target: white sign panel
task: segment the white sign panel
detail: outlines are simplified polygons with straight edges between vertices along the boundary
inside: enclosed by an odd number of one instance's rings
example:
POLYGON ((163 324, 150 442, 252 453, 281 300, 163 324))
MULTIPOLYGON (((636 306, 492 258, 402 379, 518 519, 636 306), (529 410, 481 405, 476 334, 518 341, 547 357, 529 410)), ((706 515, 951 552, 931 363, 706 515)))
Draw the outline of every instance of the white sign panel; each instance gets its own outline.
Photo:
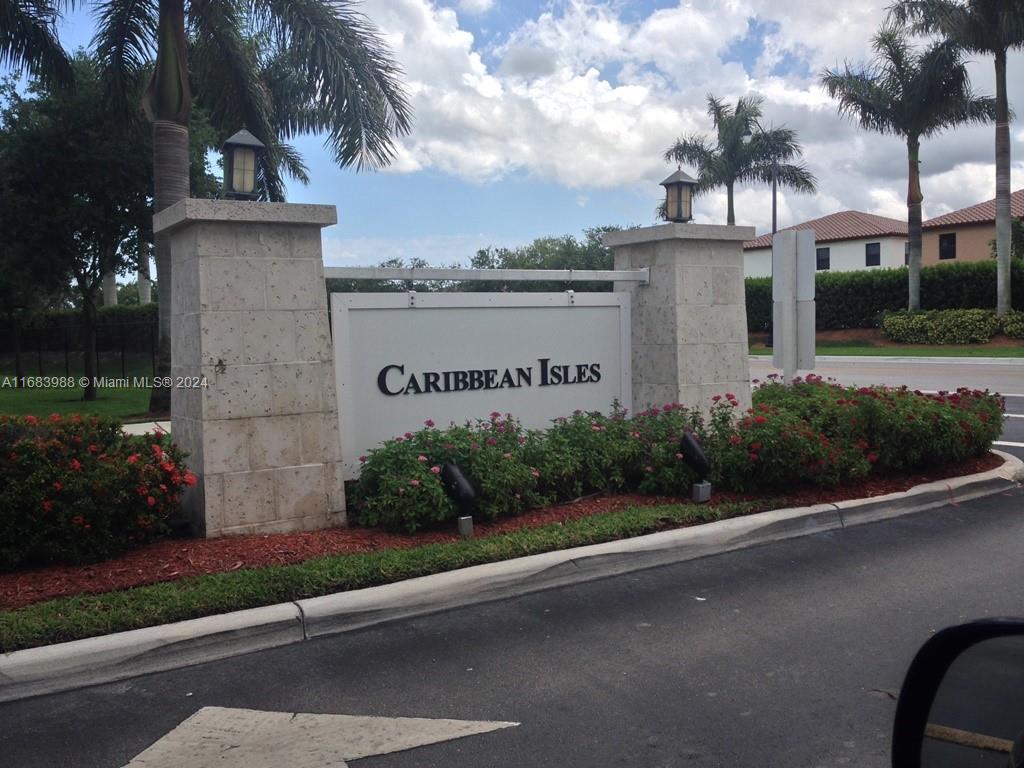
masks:
POLYGON ((491 412, 510 413, 531 429, 548 427, 552 419, 571 414, 575 409, 608 411, 614 399, 631 408, 629 295, 608 293, 440 293, 332 294, 331 300, 338 401, 345 479, 358 476, 358 457, 388 439, 421 428, 428 418, 440 427, 488 416, 491 412))

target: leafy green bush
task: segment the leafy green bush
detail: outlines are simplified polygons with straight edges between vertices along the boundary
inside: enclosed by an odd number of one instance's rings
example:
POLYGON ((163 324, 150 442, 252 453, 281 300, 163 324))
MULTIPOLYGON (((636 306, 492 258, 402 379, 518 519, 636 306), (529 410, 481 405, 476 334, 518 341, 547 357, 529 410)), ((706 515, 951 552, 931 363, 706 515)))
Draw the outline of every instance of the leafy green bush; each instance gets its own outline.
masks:
POLYGON ((883 317, 881 325, 883 334, 892 341, 907 343, 932 344, 961 344, 986 343, 1001 329, 1001 321, 993 311, 978 309, 962 309, 915 312, 904 311, 888 313, 883 317))
POLYGON ((1002 330, 1005 335, 1012 338, 1024 339, 1024 311, 1011 311, 1002 318, 1002 330))
MULTIPOLYGON (((816 276, 816 321, 818 330, 877 327, 883 314, 905 309, 907 305, 907 271, 901 268, 863 270, 844 272, 818 272, 816 276)), ((924 310, 994 308, 996 301, 996 265, 994 261, 985 261, 933 265, 921 269, 921 303, 924 310)), ((760 331, 768 329, 771 315, 771 278, 746 278, 746 292, 748 331, 760 331)), ((1024 260, 1014 259, 1011 269, 1012 306, 1024 311, 1024 260)))
POLYGON ((489 420, 438 430, 428 421, 425 429, 390 440, 366 457, 353 504, 361 523, 410 531, 451 520, 457 512, 440 482, 441 467, 447 462, 457 463, 479 490, 478 515, 488 520, 597 491, 633 491, 653 495, 685 495, 697 477, 684 461, 678 444, 688 430, 700 438, 711 461, 716 485, 734 491, 783 489, 804 484, 833 485, 863 477, 874 469, 911 470, 957 461, 988 449, 1001 430, 1001 401, 989 393, 961 390, 952 394, 930 395, 882 387, 844 388, 811 376, 788 387, 772 381, 755 390, 753 409, 738 415, 738 400, 730 393, 715 396, 709 420, 675 403, 627 417, 617 406, 610 415, 580 412, 556 420, 547 431, 526 431, 509 415, 492 414, 489 420))
POLYGON ((160 537, 169 531, 167 519, 178 509, 180 491, 197 480, 184 466, 182 453, 165 438, 130 438, 122 435, 119 422, 98 417, 62 416, 55 414, 48 418, 0 416, 0 567, 0 571, 39 564, 93 562, 114 556, 134 545, 160 537))

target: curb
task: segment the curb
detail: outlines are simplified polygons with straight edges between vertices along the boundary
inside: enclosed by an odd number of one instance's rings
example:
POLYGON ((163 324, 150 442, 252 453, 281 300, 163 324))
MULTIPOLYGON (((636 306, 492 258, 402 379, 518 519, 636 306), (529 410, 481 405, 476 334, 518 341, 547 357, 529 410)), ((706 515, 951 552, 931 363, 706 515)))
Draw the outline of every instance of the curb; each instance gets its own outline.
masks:
MULTIPOLYGON (((943 364, 975 364, 1024 367, 1024 358, 980 357, 936 357, 910 356, 818 355, 815 360, 821 363, 839 363, 843 362, 858 363, 943 364)), ((764 362, 771 366, 772 355, 748 355, 749 362, 764 362)))
POLYGON ((727 552, 748 547, 887 519, 1001 493, 1024 482, 1024 461, 1002 451, 992 451, 1004 459, 1004 465, 986 472, 923 484, 909 490, 878 497, 771 511, 637 537, 465 568, 369 588, 13 652, 0 656, 0 702, 13 701, 198 664, 445 610, 727 552))

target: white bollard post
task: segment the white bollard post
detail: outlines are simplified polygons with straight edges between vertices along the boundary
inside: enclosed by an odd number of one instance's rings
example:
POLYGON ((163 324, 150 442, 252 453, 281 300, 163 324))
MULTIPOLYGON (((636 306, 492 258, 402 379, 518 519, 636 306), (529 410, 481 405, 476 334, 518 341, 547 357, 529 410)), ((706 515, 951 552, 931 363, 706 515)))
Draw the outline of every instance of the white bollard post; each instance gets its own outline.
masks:
POLYGON ((792 381, 798 370, 813 370, 815 366, 815 272, 815 234, 813 230, 790 230, 774 234, 772 251, 773 333, 773 365, 782 370, 783 380, 787 383, 792 381))

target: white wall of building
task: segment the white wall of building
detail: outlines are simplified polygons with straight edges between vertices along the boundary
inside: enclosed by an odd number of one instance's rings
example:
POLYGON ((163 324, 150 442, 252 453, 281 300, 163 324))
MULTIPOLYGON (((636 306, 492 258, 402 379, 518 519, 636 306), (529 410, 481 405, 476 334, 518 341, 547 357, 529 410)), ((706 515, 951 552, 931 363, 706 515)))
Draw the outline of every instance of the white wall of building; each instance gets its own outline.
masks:
MULTIPOLYGON (((828 247, 830 251, 830 271, 851 271, 869 269, 900 267, 904 266, 904 252, 906 237, 887 237, 885 238, 871 238, 821 243, 817 247, 828 247), (866 267, 866 244, 876 242, 881 244, 881 264, 876 267, 866 267)), ((761 248, 744 251, 744 277, 766 277, 771 275, 771 248, 761 248)))

